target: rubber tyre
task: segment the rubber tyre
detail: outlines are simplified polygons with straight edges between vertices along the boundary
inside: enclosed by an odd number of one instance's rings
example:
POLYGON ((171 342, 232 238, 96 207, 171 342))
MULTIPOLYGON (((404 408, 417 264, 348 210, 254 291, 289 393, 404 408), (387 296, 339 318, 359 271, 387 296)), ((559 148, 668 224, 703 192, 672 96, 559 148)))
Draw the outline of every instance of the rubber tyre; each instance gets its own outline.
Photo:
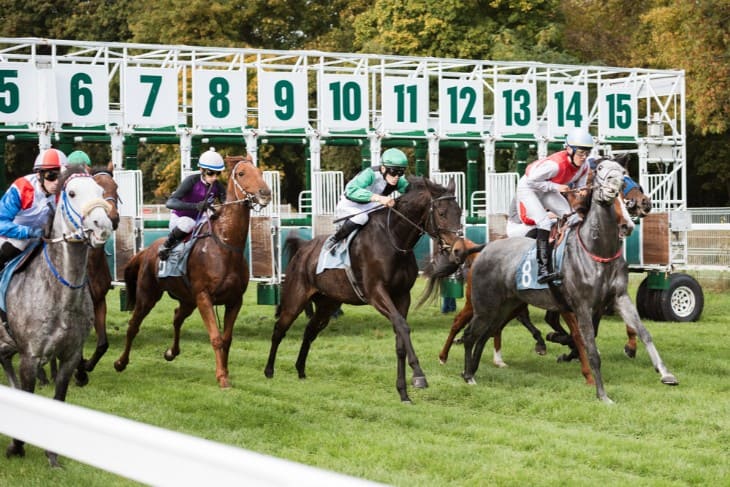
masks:
POLYGON ((704 304, 704 296, 701 287, 697 281, 689 275, 677 273, 671 275, 669 288, 662 292, 660 301, 662 313, 666 321, 685 322, 693 322, 698 320, 703 310, 704 304))
POLYGON ((645 278, 640 284, 637 290, 636 299, 636 307, 640 318, 645 319, 654 319, 649 316, 648 305, 649 291, 647 282, 649 278, 645 278))

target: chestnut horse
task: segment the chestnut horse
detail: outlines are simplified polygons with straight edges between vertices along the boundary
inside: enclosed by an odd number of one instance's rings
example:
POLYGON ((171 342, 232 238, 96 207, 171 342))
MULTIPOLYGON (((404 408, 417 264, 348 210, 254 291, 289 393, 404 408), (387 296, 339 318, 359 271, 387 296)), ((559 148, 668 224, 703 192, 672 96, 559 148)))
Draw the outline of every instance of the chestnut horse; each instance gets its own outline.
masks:
POLYGON ((397 199, 394 207, 372 212, 368 222, 350 243, 350 269, 327 269, 317 273, 320 252, 326 237, 321 236, 307 242, 295 237, 288 237, 286 244, 290 257, 281 294, 282 298, 272 336, 270 352, 265 369, 266 378, 273 377, 275 360, 278 348, 291 325, 310 301, 315 303, 315 312, 306 327, 296 365, 300 379, 305 377, 306 359, 312 343, 327 325, 334 311, 343 303, 358 305, 370 304, 391 322, 396 336, 397 373, 396 388, 402 402, 410 402, 406 389, 405 366, 407 361, 413 371, 412 384, 419 389, 427 387, 426 377, 421 368, 410 337, 410 329, 406 320, 411 300, 410 291, 418 275, 418 268, 413 248, 425 232, 443 247, 453 245, 461 235, 461 210, 455 198, 453 178, 446 189, 426 178, 409 176, 409 190, 397 199))
POLYGON ((226 157, 226 166, 229 172, 225 204, 217 205, 207 224, 208 230, 199 234, 188 258, 186 276, 158 278, 158 248, 166 238, 157 239, 151 246, 135 255, 125 268, 125 281, 129 305, 133 307, 133 314, 129 321, 124 351, 114 364, 117 371, 123 371, 128 364, 131 346, 143 320, 160 299, 165 291, 180 303, 173 318, 174 339, 173 344, 164 354, 166 360, 171 361, 180 353, 179 343, 181 326, 186 318, 197 308, 207 329, 216 359, 216 378, 221 389, 230 387, 228 368, 228 357, 231 344, 234 324, 240 309, 249 280, 249 268, 244 253, 249 227, 250 209, 258 210, 271 202, 271 190, 264 180, 261 170, 247 157, 226 157), (213 306, 225 305, 223 334, 219 331, 213 306))

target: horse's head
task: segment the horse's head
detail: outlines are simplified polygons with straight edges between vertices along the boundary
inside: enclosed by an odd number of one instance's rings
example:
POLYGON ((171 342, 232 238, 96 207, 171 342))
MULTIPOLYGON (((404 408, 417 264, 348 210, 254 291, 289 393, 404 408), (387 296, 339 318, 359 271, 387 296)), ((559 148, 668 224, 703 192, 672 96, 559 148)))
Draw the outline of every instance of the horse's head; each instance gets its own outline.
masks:
MULTIPOLYGON (((424 177, 425 187, 430 195, 431 201, 425 228, 427 233, 438 242, 440 248, 452 252, 457 241, 463 240, 462 221, 462 210, 456 199, 454 178, 452 178, 446 188, 424 177)), ((458 262, 459 256, 452 255, 453 259, 458 262)))
POLYGON ((598 203, 607 206, 613 203, 614 199, 620 194, 624 184, 625 168, 617 162, 610 159, 604 159, 599 161, 595 169, 594 175, 593 194, 592 199, 598 203))
POLYGON ((623 196, 623 200, 629 213, 633 217, 643 218, 645 216, 652 210, 651 198, 646 194, 644 192, 642 187, 627 175, 624 178, 624 186, 622 192, 623 196))
POLYGON ((119 200, 118 189, 118 185, 113 177, 113 173, 114 167, 112 161, 106 166, 95 166, 91 168, 91 173, 96 183, 102 187, 104 200, 110 203, 111 207, 109 215, 113 225, 113 229, 117 230, 119 224, 120 216, 118 210, 119 200))
POLYGON ((113 226, 109 214, 112 206, 103 199, 104 191, 85 170, 83 166, 69 166, 62 174, 59 184, 61 188, 60 199, 53 228, 53 233, 67 241, 76 242, 85 242, 94 247, 102 247, 111 236, 113 226))
POLYGON ((259 207, 264 207, 270 203, 272 196, 270 188, 263 178, 263 172, 253 164, 252 156, 248 154, 245 156, 227 156, 225 160, 229 173, 228 194, 227 201, 241 200, 248 201, 252 206, 259 207))

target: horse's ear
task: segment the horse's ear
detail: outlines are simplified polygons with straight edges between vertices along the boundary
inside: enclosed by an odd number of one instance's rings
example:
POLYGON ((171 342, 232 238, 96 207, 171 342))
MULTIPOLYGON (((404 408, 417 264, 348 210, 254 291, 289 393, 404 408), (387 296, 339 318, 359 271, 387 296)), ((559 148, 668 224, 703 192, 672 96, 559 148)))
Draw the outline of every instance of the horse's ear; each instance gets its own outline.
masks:
POLYGON ((234 167, 236 163, 244 159, 243 158, 242 156, 225 156, 224 161, 227 171, 230 173, 234 167))
POLYGON ((113 174, 114 168, 114 166, 113 161, 110 161, 107 166, 107 171, 111 174, 113 174))
POLYGON ((625 153, 614 157, 614 161, 618 163, 623 167, 626 169, 630 160, 630 155, 629 153, 625 153))
POLYGON ((447 189, 447 192, 451 194, 455 194, 456 185, 455 180, 456 179, 452 176, 450 179, 446 189, 447 189))

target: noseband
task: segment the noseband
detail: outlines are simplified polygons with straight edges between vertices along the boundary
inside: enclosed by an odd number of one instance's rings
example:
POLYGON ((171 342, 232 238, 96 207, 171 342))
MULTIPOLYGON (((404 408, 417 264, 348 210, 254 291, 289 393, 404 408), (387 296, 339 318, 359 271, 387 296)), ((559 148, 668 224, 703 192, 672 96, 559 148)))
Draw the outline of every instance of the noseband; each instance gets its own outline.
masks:
POLYGON ((213 209, 235 204, 247 204, 252 209, 257 212, 261 210, 262 206, 258 203, 256 195, 245 190, 240 184, 236 178, 236 170, 240 164, 244 164, 246 163, 253 164, 245 160, 243 160, 236 163, 236 164, 231 172, 231 176, 234 187, 234 194, 237 198, 232 201, 227 201, 217 205, 213 205, 213 209), (240 192, 242 196, 237 195, 240 192))
POLYGON ((86 203, 80 212, 69 203, 66 185, 72 180, 79 177, 92 177, 87 174, 73 174, 66 181, 60 197, 62 202, 61 209, 64 218, 75 231, 70 235, 64 235, 60 238, 49 241, 51 243, 63 242, 76 243, 86 243, 90 245, 89 234, 93 230, 83 227, 83 221, 95 208, 102 208, 107 215, 111 209, 111 204, 100 198, 96 198, 86 203))

